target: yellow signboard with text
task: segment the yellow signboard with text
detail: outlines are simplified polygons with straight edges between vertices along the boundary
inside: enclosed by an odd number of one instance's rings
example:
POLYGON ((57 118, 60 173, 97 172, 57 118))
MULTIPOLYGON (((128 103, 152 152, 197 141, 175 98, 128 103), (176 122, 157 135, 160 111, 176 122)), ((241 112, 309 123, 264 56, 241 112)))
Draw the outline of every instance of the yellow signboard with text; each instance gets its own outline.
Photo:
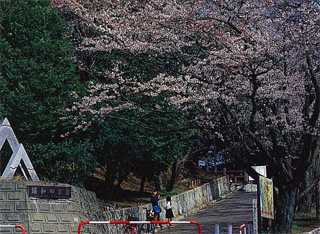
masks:
POLYGON ((259 185, 260 197, 261 217, 267 218, 270 219, 274 219, 274 209, 273 190, 273 182, 272 180, 262 176, 259 176, 259 185))

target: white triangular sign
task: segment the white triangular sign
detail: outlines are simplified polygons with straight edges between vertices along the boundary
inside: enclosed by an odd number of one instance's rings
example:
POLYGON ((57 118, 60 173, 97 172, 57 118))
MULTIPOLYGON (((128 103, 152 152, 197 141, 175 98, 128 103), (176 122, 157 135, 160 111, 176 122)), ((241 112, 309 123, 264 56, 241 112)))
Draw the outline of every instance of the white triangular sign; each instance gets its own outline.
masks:
POLYGON ((13 152, 13 153, 2 175, 2 178, 7 179, 12 179, 15 173, 18 166, 20 166, 21 169, 23 174, 26 178, 28 180, 27 176, 21 164, 23 162, 27 169, 32 180, 35 181, 39 181, 39 179, 26 152, 22 144, 19 143, 15 135, 7 118, 5 118, 5 119, 0 127, 0 152, 2 148, 6 140, 7 140, 13 152))

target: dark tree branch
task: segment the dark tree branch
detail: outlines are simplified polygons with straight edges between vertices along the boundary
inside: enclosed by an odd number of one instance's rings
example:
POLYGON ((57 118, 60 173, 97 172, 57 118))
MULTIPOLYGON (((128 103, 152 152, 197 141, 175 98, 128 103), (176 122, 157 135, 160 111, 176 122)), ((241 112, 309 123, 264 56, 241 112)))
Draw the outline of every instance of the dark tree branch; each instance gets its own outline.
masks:
MULTIPOLYGON (((269 156, 269 152, 268 151, 263 144, 253 132, 249 129, 245 127, 243 129, 256 144, 259 149, 260 149, 262 154, 266 156, 269 156)), ((229 108, 220 97, 218 100, 218 101, 224 108, 230 116, 232 118, 233 122, 237 124, 239 122, 235 115, 232 112, 229 108)))
POLYGON ((315 92, 316 96, 315 97, 315 101, 312 115, 309 121, 310 126, 313 127, 314 127, 319 117, 320 109, 320 91, 317 79, 316 79, 312 66, 310 55, 307 55, 306 61, 307 59, 308 68, 310 75, 311 81, 313 85, 315 92))

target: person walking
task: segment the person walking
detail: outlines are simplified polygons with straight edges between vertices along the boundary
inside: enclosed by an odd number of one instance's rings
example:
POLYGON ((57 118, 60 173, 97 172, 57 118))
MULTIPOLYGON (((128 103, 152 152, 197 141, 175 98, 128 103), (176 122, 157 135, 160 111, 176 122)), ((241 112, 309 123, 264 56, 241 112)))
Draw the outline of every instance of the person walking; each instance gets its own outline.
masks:
MULTIPOLYGON (((166 199, 166 204, 165 208, 166 212, 166 218, 169 220, 167 221, 172 221, 173 216, 174 217, 172 209, 172 205, 171 198, 169 195, 166 199)), ((172 228, 172 224, 170 222, 169 227, 170 228, 172 228)))

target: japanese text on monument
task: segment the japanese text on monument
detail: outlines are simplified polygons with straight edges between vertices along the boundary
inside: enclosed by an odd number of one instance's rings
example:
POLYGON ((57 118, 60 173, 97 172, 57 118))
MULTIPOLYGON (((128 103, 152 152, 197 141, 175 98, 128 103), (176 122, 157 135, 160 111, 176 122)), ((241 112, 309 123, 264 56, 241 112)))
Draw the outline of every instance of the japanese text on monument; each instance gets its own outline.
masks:
POLYGON ((32 186, 27 186, 28 196, 31 197, 42 198, 61 199, 67 199, 71 198, 71 187, 67 187, 47 186, 36 186, 30 185, 32 186))

